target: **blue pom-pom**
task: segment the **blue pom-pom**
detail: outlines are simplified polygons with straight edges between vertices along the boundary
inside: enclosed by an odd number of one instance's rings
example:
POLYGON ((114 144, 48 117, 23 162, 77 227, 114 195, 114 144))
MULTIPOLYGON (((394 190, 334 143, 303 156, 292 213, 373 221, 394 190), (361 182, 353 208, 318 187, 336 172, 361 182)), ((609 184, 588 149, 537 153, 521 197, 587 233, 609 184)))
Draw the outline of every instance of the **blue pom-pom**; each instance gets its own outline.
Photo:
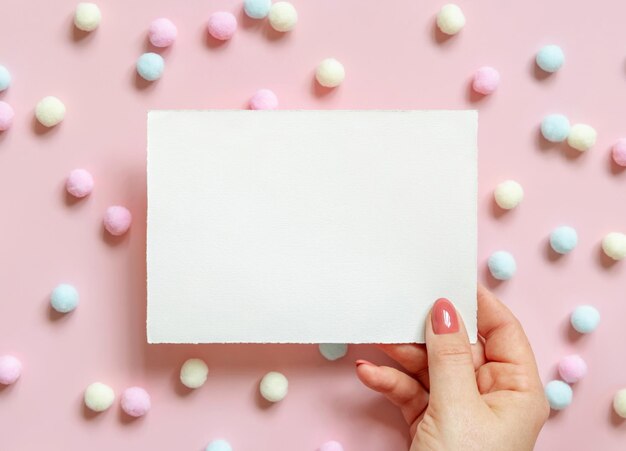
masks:
POLYGON ((269 13, 271 6, 271 0, 244 0, 244 10, 247 16, 254 19, 261 19, 266 17, 269 13))
POLYGON ((162 57, 155 53, 149 52, 141 55, 136 62, 136 68, 139 75, 147 81, 154 81, 158 79, 162 76, 164 69, 164 61, 162 57))
POLYGON ((79 296, 77 290, 72 285, 66 284, 59 284, 53 291, 50 298, 52 308, 58 312, 63 313, 67 313, 73 311, 77 307, 79 300, 79 296))
POLYGON ((319 350, 323 357, 328 360, 333 361, 341 358, 345 356, 347 352, 348 348, 348 344, 328 343, 319 344, 319 350))
POLYGON ((562 50, 559 46, 555 45, 546 45, 537 53, 536 58, 536 62, 539 67, 546 72, 552 73, 555 72, 561 68, 564 62, 564 54, 562 50))
POLYGON ((597 327, 600 321, 600 314, 597 309, 589 305, 584 305, 576 308, 573 312, 570 319, 573 328, 580 333, 589 333, 594 331, 597 327))
POLYGON ((232 447, 231 446, 226 440, 220 439, 219 440, 215 440, 209 443, 206 448, 206 451, 232 451, 232 447))
POLYGON ((493 277, 498 280, 509 280, 515 274, 517 267, 514 257, 508 252, 504 251, 496 251, 489 257, 488 264, 489 269, 493 277))
POLYGON ((10 86, 11 82, 11 76, 7 68, 1 65, 0 66, 0 91, 4 91, 5 90, 10 86))
POLYGON ((559 114, 550 114, 544 118, 541 124, 541 133, 546 140, 557 143, 565 141, 570 133, 570 122, 566 116, 559 114))
POLYGON ((560 254, 566 254, 572 251, 576 246, 578 242, 578 236, 576 230, 568 226, 562 226, 553 230, 550 236, 550 245, 554 251, 560 254))
POLYGON ((547 383, 545 387, 545 394, 551 408, 555 410, 561 410, 570 405, 571 404, 573 395, 571 387, 565 382, 558 380, 554 380, 547 383))

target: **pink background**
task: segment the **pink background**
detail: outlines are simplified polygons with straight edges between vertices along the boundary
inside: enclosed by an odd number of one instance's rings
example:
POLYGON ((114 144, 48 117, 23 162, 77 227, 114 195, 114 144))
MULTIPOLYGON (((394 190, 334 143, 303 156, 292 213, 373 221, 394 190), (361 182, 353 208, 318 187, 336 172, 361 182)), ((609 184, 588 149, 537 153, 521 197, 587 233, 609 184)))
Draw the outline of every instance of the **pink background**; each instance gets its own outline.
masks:
POLYGON ((347 450, 405 450, 408 436, 400 414, 379 396, 363 388, 354 376, 353 361, 360 357, 386 363, 379 350, 355 345, 343 361, 325 362, 314 346, 148 346, 145 341, 145 111, 160 108, 245 108, 252 93, 263 86, 276 91, 283 109, 476 108, 480 113, 479 279, 497 292, 521 318, 534 345, 544 382, 554 377, 557 359, 569 353, 579 353, 589 362, 589 376, 574 387, 574 405, 548 420, 537 449, 625 449, 626 426, 611 410, 613 392, 626 385, 626 327, 626 263, 608 264, 598 245, 606 232, 626 229, 626 173, 611 163, 608 150, 615 140, 626 135, 624 4, 618 0, 601 4, 564 0, 545 2, 461 1, 468 23, 460 35, 446 40, 434 30, 434 17, 442 1, 293 0, 301 18, 295 30, 283 36, 271 31, 266 22, 243 18, 240 1, 162 0, 100 1, 104 21, 96 32, 86 36, 72 28, 73 0, 4 0, 0 20, 0 62, 11 70, 15 83, 0 97, 17 111, 13 129, 0 134, 0 354, 13 353, 24 361, 23 377, 16 385, 0 389, 0 450, 66 449, 118 449, 201 450, 211 438, 228 437, 235 450, 313 450, 330 438, 343 442, 347 450), (153 411, 135 422, 122 414, 117 404, 105 414, 91 415, 82 406, 82 390, 97 379, 113 386, 118 394, 128 385, 144 385, 153 396, 153 411), (150 84, 137 79, 133 63, 147 48, 146 31, 152 18, 170 17, 180 27, 177 43, 163 52, 167 65, 162 79, 150 84), (574 122, 589 122, 599 131, 596 148, 582 155, 563 146, 548 145, 537 133, 542 116, 561 111, 574 122), (282 370, 290 380, 290 394, 281 404, 266 407, 257 396, 257 382, 267 370, 282 370), (222 9, 235 12, 241 25, 232 41, 221 45, 207 38, 203 27, 210 12, 222 9), (32 118, 35 103, 46 94, 59 96, 67 106, 66 120, 53 130, 43 130, 32 118), (504 214, 494 207, 490 194, 496 184, 509 177, 522 182, 527 197, 518 209, 504 214), (506 249, 514 253, 520 269, 513 280, 498 285, 486 275, 485 262, 491 251, 506 249), (347 81, 331 93, 317 87, 312 76, 317 62, 332 55, 346 65, 347 81), (192 355, 204 358, 212 369, 208 383, 191 393, 178 383, 179 364, 192 355), (603 317, 599 330, 581 338, 568 327, 569 311, 582 302, 597 305, 603 317), (116 240, 103 233, 101 220, 107 205, 125 204, 135 215, 128 235, 116 240), (81 306, 63 318, 49 312, 48 293, 60 282, 74 283, 81 295, 81 306), (503 79, 499 90, 489 98, 480 99, 468 90, 472 71, 485 64, 496 66, 503 79), (63 186, 66 175, 77 166, 91 170, 97 182, 91 197, 76 202, 65 195, 63 186), (565 223, 579 231, 580 245, 571 255, 558 258, 546 247, 549 231, 565 223), (545 77, 533 65, 535 51, 549 42, 563 46, 567 63, 559 73, 545 77))

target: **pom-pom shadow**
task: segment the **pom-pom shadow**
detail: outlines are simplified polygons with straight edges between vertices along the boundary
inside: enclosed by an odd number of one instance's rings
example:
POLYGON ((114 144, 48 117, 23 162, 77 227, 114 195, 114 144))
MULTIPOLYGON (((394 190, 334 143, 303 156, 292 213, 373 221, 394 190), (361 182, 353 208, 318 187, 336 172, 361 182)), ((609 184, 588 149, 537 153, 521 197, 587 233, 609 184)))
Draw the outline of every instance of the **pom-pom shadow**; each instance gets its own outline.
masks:
POLYGON ((598 245, 597 254, 597 259, 599 264, 605 269, 610 269, 614 267, 618 262, 605 254, 601 243, 598 245))
POLYGON ((90 421, 94 421, 102 415, 100 414, 106 413, 106 411, 104 412, 96 412, 87 407, 85 403, 84 402, 84 398, 81 394, 80 401, 80 410, 82 417, 86 420, 90 421))
POLYGON ((141 424, 141 420, 143 419, 143 416, 135 417, 130 415, 126 413, 120 405, 118 411, 118 418, 120 422, 121 423, 126 426, 134 425, 138 425, 141 424))
POLYGON ((612 426, 615 427, 626 427, 626 419, 621 417, 616 413, 612 402, 610 402, 609 405, 609 420, 612 426))
POLYGON ((504 209, 499 206, 495 200, 495 199, 492 195, 490 196, 489 197, 492 216, 497 219, 498 219, 504 216, 511 214, 512 210, 515 210, 515 208, 511 209, 504 209))
POLYGON ((48 299, 46 299, 46 309, 48 318, 50 321, 55 323, 69 321, 71 316, 72 312, 62 313, 55 310, 50 304, 48 299))
POLYGON ((311 81, 311 91, 314 97, 319 98, 329 98, 336 94, 336 92, 339 87, 333 88, 323 86, 318 83, 314 72, 311 81))
MULTIPOLYGON (((608 153, 607 151, 608 157, 608 169, 610 174, 615 176, 626 173, 626 166, 621 166, 617 164, 613 158, 611 149, 609 149, 608 153)), ((1 132, 0 135, 1 137, 1 132)))
POLYGON ((555 252, 550 243, 550 239, 549 238, 545 241, 544 246, 546 259, 551 262, 558 262, 566 255, 555 252))
POLYGON ((260 383, 263 378, 259 378, 256 384, 253 388, 254 392, 253 394, 255 403, 259 409, 266 410, 271 408, 277 403, 273 403, 265 399, 261 394, 259 388, 260 383))
POLYGON ((33 113, 33 115, 31 123, 31 127, 36 136, 50 136, 55 133, 57 129, 61 124, 56 125, 51 127, 47 127, 41 124, 33 113))
POLYGON ((483 274, 483 279, 488 288, 493 289, 498 288, 504 281, 494 278, 489 269, 487 264, 485 263, 483 266, 482 270, 483 274))
POLYGON ((74 23, 74 12, 68 16, 68 23, 67 23, 69 35, 70 40, 75 43, 84 43, 88 42, 94 38, 97 28, 91 32, 80 30, 74 23))
POLYGON ((580 342, 583 338, 585 334, 582 334, 576 331, 571 324, 570 315, 567 315, 563 322, 561 328, 562 326, 563 335, 566 341, 573 344, 580 342))
POLYGON ((180 371, 174 371, 171 376, 171 384, 175 392, 178 396, 185 397, 190 396, 194 392, 198 390, 190 388, 182 383, 180 379, 180 371))
POLYGON ((265 38, 270 41, 280 41, 287 40, 293 31, 282 32, 275 30, 270 24, 268 19, 263 21, 262 33, 265 38))
POLYGON ((148 35, 146 34, 144 42, 145 51, 159 54, 164 57, 168 54, 169 54, 171 49, 175 43, 169 46, 165 47, 159 47, 155 46, 151 43, 148 35))
POLYGON ((490 95, 486 95, 478 92, 473 89, 473 78, 470 78, 467 84, 466 95, 466 99, 471 103, 485 103, 486 99, 490 97, 490 95))
POLYGON ((555 73, 546 72, 539 67, 536 62, 536 57, 532 56, 534 57, 530 61, 529 70, 533 78, 539 81, 541 81, 549 79, 554 78, 555 73))
POLYGON ((250 30, 254 29, 258 30, 262 29, 263 26, 266 19, 254 19, 250 17, 246 14, 243 5, 237 18, 238 24, 242 29, 250 30))
POLYGON ((557 143, 548 141, 541 132, 541 127, 539 124, 537 131, 535 141, 538 149, 542 152, 547 152, 556 149, 564 155, 566 159, 573 162, 579 160, 583 154, 587 152, 581 152, 569 146, 566 141, 561 142, 557 143))
POLYGON ((437 20, 433 20, 431 27, 431 37, 434 42, 439 45, 445 45, 451 42, 452 38, 456 35, 450 35, 445 33, 441 31, 437 24, 437 20))
POLYGON ((128 236, 131 232, 131 228, 125 233, 119 236, 113 235, 107 231, 103 224, 101 230, 102 238, 108 245, 113 246, 117 246, 126 241, 128 236))
POLYGON ((137 71, 135 66, 133 66, 131 75, 132 79, 132 83, 135 88, 139 90, 145 91, 149 91, 156 88, 155 84, 158 80, 153 81, 149 81, 140 76, 137 71))

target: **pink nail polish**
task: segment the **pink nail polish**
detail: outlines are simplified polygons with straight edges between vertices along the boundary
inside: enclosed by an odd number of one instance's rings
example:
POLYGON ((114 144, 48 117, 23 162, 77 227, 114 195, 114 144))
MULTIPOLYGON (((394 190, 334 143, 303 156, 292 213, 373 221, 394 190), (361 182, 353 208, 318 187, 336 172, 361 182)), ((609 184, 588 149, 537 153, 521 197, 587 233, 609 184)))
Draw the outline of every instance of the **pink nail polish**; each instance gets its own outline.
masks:
POLYGON ((374 364, 368 361, 363 359, 359 359, 358 361, 357 359, 355 363, 358 368, 361 365, 365 364, 366 365, 374 365, 374 364))
POLYGON ((431 316, 432 326, 434 333, 438 335, 441 334, 455 333, 459 331, 459 325, 456 311, 452 303, 448 299, 440 298, 435 303, 432 309, 431 316))

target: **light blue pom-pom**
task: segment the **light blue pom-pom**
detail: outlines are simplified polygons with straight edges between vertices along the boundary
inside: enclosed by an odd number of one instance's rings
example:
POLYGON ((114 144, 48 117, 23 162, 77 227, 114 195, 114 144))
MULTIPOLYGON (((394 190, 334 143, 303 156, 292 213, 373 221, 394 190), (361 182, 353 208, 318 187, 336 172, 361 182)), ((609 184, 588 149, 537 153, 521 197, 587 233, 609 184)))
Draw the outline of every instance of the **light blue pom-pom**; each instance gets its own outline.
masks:
POLYGON ((594 331, 597 327, 600 321, 600 314, 597 309, 589 305, 584 305, 576 308, 573 312, 570 319, 573 328, 580 333, 589 333, 594 331))
POLYGON ((551 408, 555 410, 559 410, 563 409, 571 404, 573 395, 571 387, 565 382, 558 380, 554 380, 547 383, 545 387, 545 394, 551 408))
POLYGON ((570 122, 566 116, 559 114, 550 114, 543 119, 541 125, 541 133, 545 139, 551 142, 562 142, 566 140, 570 132, 570 122))
POLYGON ((261 19, 266 17, 269 13, 271 6, 271 0, 244 0, 244 10, 247 16, 254 19, 261 19))
POLYGON ((566 254, 572 251, 577 246, 578 240, 578 236, 576 230, 568 226, 562 226, 553 230, 550 236, 550 245, 554 251, 560 254, 566 254))
POLYGON ((141 55, 137 60, 136 67, 138 74, 147 81, 154 81, 158 79, 162 76, 164 69, 164 61, 162 57, 155 53, 149 52, 141 55))
POLYGON ((4 91, 5 90, 10 86, 11 82, 11 76, 7 68, 1 65, 0 66, 0 91, 4 91))
POLYGON ((489 257, 488 264, 489 269, 493 277, 498 280, 509 280, 515 274, 517 267, 514 257, 508 252, 504 251, 496 251, 489 257))
POLYGON ((79 302, 79 296, 77 290, 72 285, 66 284, 59 284, 53 291, 50 298, 52 308, 58 312, 63 313, 67 313, 73 311, 77 306, 79 302))
POLYGON ((348 348, 348 344, 330 343, 319 344, 319 350, 323 357, 328 360, 333 361, 341 358, 345 356, 347 352, 348 348))
POLYGON ((555 45, 547 45, 540 49, 536 56, 536 62, 539 67, 546 72, 552 73, 555 72, 561 68, 564 62, 564 54, 562 50, 559 46, 555 45))
POLYGON ((232 447, 231 446, 227 441, 222 439, 218 439, 211 442, 207 445, 206 450, 207 451, 232 451, 232 447))

